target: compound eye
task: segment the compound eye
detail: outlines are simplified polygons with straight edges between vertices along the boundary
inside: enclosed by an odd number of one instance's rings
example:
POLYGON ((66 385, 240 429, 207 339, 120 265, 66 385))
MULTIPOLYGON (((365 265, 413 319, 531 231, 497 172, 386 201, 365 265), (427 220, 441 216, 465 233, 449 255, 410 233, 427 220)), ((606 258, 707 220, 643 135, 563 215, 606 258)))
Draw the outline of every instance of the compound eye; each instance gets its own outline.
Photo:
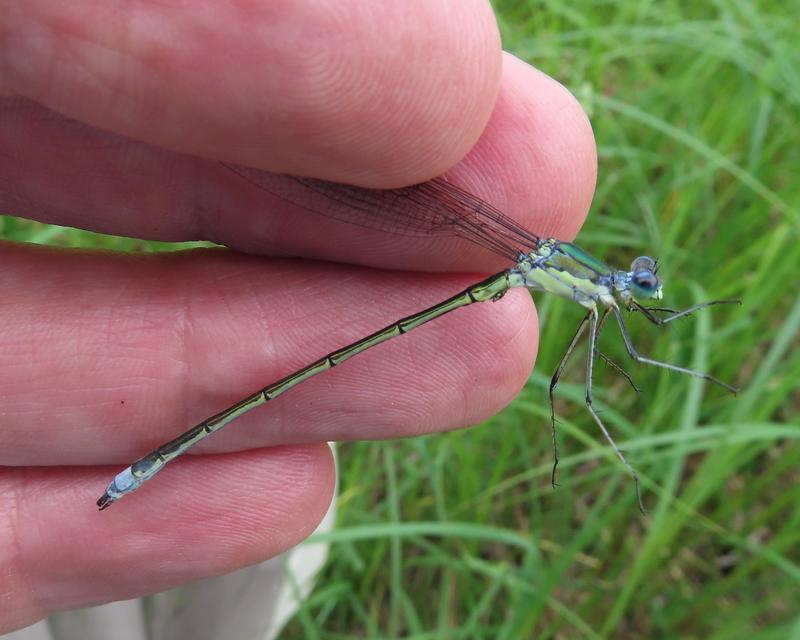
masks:
POLYGON ((656 261, 652 258, 648 256, 638 256, 633 262, 631 266, 631 272, 635 273, 644 272, 650 272, 655 273, 656 269, 656 261))
POLYGON ((647 270, 645 271, 640 271, 634 274, 632 279, 634 284, 644 290, 649 291, 655 290, 658 285, 658 280, 652 271, 647 270))

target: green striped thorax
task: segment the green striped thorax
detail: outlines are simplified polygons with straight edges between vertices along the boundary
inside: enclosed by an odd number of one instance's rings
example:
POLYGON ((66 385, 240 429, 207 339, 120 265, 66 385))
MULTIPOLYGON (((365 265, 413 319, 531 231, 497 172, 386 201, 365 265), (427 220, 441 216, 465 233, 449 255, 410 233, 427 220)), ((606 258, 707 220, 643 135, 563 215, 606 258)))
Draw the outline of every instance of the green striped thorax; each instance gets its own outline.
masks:
POLYGON ((542 242, 536 251, 520 257, 516 268, 524 281, 521 285, 536 290, 543 290, 575 301, 587 308, 593 308, 600 302, 608 306, 616 306, 620 303, 629 308, 639 301, 662 298, 662 282, 657 276, 657 262, 648 256, 640 256, 633 261, 630 271, 615 270, 575 245, 551 239, 542 242))

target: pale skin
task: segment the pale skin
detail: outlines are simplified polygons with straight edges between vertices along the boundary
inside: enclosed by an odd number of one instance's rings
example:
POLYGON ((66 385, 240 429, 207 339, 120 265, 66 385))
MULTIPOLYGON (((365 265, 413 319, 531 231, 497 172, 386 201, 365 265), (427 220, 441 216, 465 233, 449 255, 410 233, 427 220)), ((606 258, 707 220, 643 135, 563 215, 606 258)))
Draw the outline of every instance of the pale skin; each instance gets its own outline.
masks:
POLYGON ((575 99, 560 84, 502 51, 489 5, 478 0, 427 0, 416 3, 308 2, 207 2, 194 5, 136 2, 110 10, 102 0, 0 2, 0 211, 63 225, 170 242, 206 238, 252 255, 218 251, 135 257, 1 244, 0 293, 0 633, 28 625, 54 611, 145 595, 264 560, 297 543, 312 531, 330 503, 334 477, 328 440, 396 438, 462 427, 489 417, 514 398, 534 363, 538 332, 535 311, 525 290, 451 314, 302 385, 268 407, 245 416, 110 511, 98 514, 94 502, 113 474, 138 456, 208 415, 321 355, 460 290, 504 263, 468 243, 393 237, 323 219, 274 201, 219 167, 218 160, 376 187, 415 183, 444 172, 541 235, 572 239, 584 218, 595 187, 596 158, 590 125, 575 99), (199 469, 218 483, 203 494, 187 487, 199 469))

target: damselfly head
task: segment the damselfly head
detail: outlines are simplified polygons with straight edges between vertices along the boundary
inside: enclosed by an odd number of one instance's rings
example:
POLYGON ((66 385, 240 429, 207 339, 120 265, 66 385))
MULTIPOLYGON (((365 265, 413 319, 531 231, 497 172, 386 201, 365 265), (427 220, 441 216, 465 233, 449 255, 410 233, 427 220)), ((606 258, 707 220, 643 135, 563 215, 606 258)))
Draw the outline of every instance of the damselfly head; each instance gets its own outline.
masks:
POLYGON ((647 299, 655 299, 660 300, 662 297, 662 283, 656 274, 657 270, 657 262, 648 256, 640 256, 633 261, 629 275, 630 292, 634 299, 640 300, 647 299))

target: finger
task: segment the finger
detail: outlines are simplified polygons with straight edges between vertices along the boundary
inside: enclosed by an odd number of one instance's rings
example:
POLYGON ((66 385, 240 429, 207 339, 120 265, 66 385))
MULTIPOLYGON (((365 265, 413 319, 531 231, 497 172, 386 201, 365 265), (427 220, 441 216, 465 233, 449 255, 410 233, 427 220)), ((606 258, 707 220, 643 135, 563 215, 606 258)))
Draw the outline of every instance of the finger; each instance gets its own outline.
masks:
MULTIPOLYGON (((501 267, 501 261, 471 244, 396 237, 331 220, 286 203, 260 190, 216 163, 207 163, 124 140, 47 114, 25 102, 0 102, 5 105, 0 126, 0 177, 0 207, 8 212, 60 224, 137 237, 164 240, 210 239, 247 252, 304 256, 407 269, 484 271, 501 267)), ((502 89, 487 129, 469 156, 447 174, 450 179, 493 204, 536 234, 569 239, 576 233, 588 210, 595 184, 596 158, 591 127, 579 104, 562 85, 509 55, 504 60, 502 89)))
POLYGON ((94 504, 98 490, 113 472, 110 468, 0 469, 0 567, 3 573, 3 615, 0 619, 0 633, 28 625, 54 611, 83 607, 155 593, 190 581, 230 572, 279 554, 309 536, 326 512, 333 492, 334 471, 331 453, 327 445, 305 445, 179 461, 168 470, 172 485, 156 483, 127 498, 124 507, 99 513, 94 504))
MULTIPOLYGON (((3 246, 0 279, 0 384, 4 426, 0 431, 0 465, 34 465, 126 463, 231 404, 303 366, 402 317, 446 299, 476 281, 478 277, 384 272, 328 264, 246 257, 219 249, 144 256, 56 251, 39 247, 3 246)), ((493 414, 513 398, 528 377, 536 346, 536 324, 529 294, 517 290, 498 302, 469 306, 368 351, 246 415, 197 450, 222 451, 287 443, 405 436, 474 424, 493 414)))
POLYGON ((95 127, 183 153, 231 161, 275 171, 294 173, 310 172, 321 177, 384 186, 420 181, 446 170, 469 150, 485 125, 497 92, 500 56, 499 36, 490 5, 484 0, 423 0, 402 4, 331 0, 192 3, 182 10, 169 3, 132 2, 123 13, 101 1, 33 0, 8 6, 0 52, 3 65, 1 92, 13 92, 95 127))
MULTIPOLYGON (((578 102, 561 84, 508 54, 504 59, 504 81, 491 119, 481 138, 465 159, 445 174, 447 179, 485 200, 541 237, 557 237, 568 241, 577 233, 591 204, 596 178, 596 149, 590 124, 578 102)), ((240 203, 236 205, 239 225, 224 224, 230 217, 207 216, 202 224, 209 232, 202 235, 222 244, 255 253, 263 252, 263 247, 277 247, 288 255, 308 255, 320 258, 402 269, 482 271, 502 268, 507 262, 468 242, 438 237, 400 237, 361 227, 354 233, 352 227, 310 213, 302 207, 290 206, 284 201, 251 185, 245 185, 240 203), (318 232, 308 233, 311 224, 318 232)), ((243 180, 238 176, 228 176, 233 191, 243 180)))

